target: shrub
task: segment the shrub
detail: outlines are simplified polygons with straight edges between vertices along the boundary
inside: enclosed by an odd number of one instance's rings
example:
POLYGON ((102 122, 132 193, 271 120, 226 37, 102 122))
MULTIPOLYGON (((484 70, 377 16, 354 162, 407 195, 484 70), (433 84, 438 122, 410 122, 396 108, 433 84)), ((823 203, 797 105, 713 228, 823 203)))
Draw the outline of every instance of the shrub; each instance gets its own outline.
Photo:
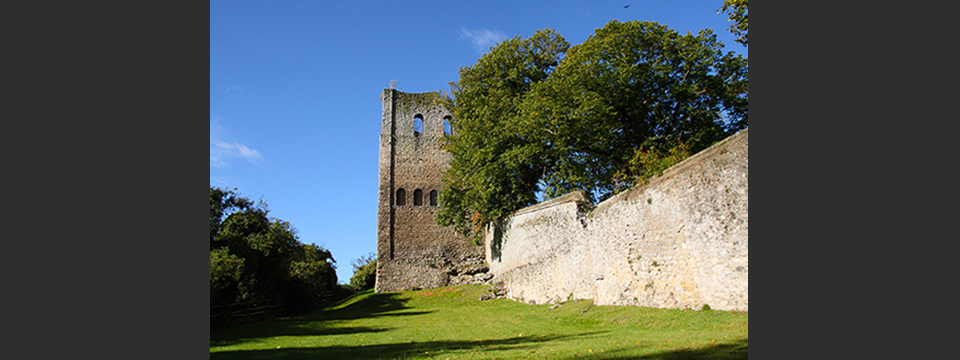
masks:
POLYGON ((349 286, 355 291, 359 291, 374 288, 376 276, 376 260, 371 260, 366 264, 358 267, 351 278, 349 286))

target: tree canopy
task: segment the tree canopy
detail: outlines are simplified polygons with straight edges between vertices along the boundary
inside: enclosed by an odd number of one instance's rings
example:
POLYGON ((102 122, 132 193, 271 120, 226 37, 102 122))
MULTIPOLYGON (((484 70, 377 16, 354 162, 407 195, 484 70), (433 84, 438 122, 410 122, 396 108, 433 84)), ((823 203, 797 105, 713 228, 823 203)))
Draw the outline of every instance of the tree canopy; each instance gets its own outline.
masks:
POLYGON ((459 79, 440 100, 453 114, 453 134, 445 138, 444 146, 452 155, 451 165, 445 174, 437 220, 441 225, 454 225, 460 233, 479 235, 480 229, 489 222, 536 202, 538 193, 550 198, 575 190, 585 190, 594 201, 603 200, 652 176, 667 164, 704 148, 747 126, 747 59, 732 52, 723 53, 723 46, 710 30, 684 35, 654 22, 619 22, 615 20, 596 30, 584 43, 572 47, 558 33, 545 28, 527 39, 517 37, 501 42, 478 60, 477 64, 461 68, 459 79))
POLYGON ((748 0, 724 0, 721 7, 720 12, 728 14, 728 20, 733 21, 729 28, 732 33, 737 36, 736 41, 744 46, 748 46, 748 0))
POLYGON ((527 190, 536 188, 546 161, 543 143, 522 138, 522 101, 533 85, 544 81, 559 63, 561 55, 569 49, 569 43, 553 30, 539 30, 527 40, 516 37, 503 41, 479 59, 478 64, 460 69, 460 80, 451 84, 451 93, 441 97, 441 101, 454 115, 451 125, 455 132, 444 139, 444 148, 452 154, 451 165, 443 178, 444 190, 440 195, 441 206, 436 217, 442 225, 454 225, 457 230, 465 234, 479 232, 481 222, 476 220, 495 218, 517 208, 517 204, 528 204, 536 200, 535 193, 527 190))

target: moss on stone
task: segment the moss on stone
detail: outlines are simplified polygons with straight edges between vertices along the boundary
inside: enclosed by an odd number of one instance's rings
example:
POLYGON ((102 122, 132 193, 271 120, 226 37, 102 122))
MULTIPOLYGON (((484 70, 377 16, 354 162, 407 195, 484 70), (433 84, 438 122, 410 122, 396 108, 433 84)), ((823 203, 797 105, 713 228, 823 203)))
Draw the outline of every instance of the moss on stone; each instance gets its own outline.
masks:
POLYGON ((439 97, 440 99, 439 93, 434 92, 420 93, 409 93, 395 92, 394 95, 398 112, 405 113, 411 112, 411 109, 423 108, 427 108, 438 103, 439 97))

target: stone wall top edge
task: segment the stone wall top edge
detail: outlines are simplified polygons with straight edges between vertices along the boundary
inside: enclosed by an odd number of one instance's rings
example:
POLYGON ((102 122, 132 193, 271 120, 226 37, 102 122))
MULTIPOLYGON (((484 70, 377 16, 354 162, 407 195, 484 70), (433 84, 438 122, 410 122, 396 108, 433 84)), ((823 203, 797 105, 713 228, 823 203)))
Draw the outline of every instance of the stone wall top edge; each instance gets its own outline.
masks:
POLYGON ((571 202, 574 202, 584 204, 590 204, 585 192, 578 190, 553 199, 552 199, 518 210, 509 216, 516 216, 549 208, 571 202))
POLYGON ((662 174, 653 178, 649 182, 634 187, 618 194, 597 204, 593 211, 601 211, 616 203, 633 197, 641 193, 646 190, 672 178, 676 175, 709 159, 719 156, 726 149, 737 146, 741 143, 746 141, 748 137, 748 129, 744 129, 691 156, 665 170, 662 174))
MULTIPOLYGON (((695 154, 667 169, 659 176, 655 177, 645 184, 636 186, 628 190, 615 195, 597 204, 593 211, 598 211, 641 192, 666 180, 685 170, 720 154, 722 150, 735 146, 748 138, 748 129, 744 129, 695 154)), ((580 203, 591 204, 583 190, 578 190, 559 197, 520 209, 509 216, 515 216, 536 211, 574 201, 580 203)))

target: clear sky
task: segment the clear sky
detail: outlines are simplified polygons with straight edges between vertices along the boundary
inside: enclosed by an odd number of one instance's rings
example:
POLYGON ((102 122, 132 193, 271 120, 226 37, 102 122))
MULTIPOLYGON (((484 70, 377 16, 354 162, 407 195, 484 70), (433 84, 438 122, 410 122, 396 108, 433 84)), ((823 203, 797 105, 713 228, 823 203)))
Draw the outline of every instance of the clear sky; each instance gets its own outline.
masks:
POLYGON ((726 16, 717 12, 723 0, 470 1, 210 1, 210 186, 235 188, 245 197, 267 201, 271 216, 290 222, 298 231, 300 242, 318 244, 330 250, 337 261, 339 282, 346 283, 352 274, 351 260, 376 250, 378 148, 381 114, 380 93, 395 79, 397 90, 414 93, 449 89, 449 82, 458 80, 458 68, 475 64, 488 47, 502 39, 517 36, 528 38, 538 29, 553 28, 573 46, 583 42, 596 29, 611 21, 655 21, 683 33, 712 29, 728 50, 747 55, 747 49, 734 42, 726 16))

